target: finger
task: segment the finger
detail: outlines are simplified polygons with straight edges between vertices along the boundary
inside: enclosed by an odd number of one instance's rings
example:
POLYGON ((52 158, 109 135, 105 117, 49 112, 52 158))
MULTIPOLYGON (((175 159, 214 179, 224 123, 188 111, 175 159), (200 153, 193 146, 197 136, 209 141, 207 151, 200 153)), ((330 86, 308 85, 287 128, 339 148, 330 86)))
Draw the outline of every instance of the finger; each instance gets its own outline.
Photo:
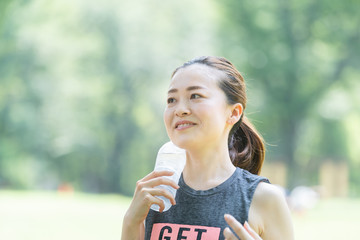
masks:
POLYGON ((168 171, 163 171, 159 172, 153 172, 148 175, 142 179, 136 182, 136 191, 139 191, 144 188, 152 188, 161 185, 168 185, 174 188, 174 189, 178 189, 180 187, 175 182, 168 178, 166 177, 172 175, 175 173, 168 171))
POLYGON ((224 218, 229 225, 237 235, 238 236, 243 240, 253 240, 253 238, 245 229, 240 222, 239 222, 232 216, 228 214, 225 214, 224 218))
POLYGON ((226 240, 236 240, 238 239, 231 231, 228 227, 226 228, 225 228, 223 232, 225 239, 226 240))
POLYGON ((175 199, 172 193, 165 189, 161 188, 151 188, 153 189, 149 189, 148 192, 153 196, 164 196, 164 197, 169 199, 172 205, 175 205, 176 203, 175 199))
POLYGON ((148 194, 147 196, 146 194, 145 200, 148 207, 149 209, 151 206, 151 205, 155 204, 159 206, 160 207, 159 211, 162 212, 164 210, 165 206, 164 201, 150 194, 148 194))
POLYGON ((154 178, 164 176, 171 176, 175 173, 172 171, 165 170, 161 171, 154 171, 145 176, 144 178, 139 181, 147 181, 154 178))
POLYGON ((176 183, 172 180, 166 177, 158 177, 153 179, 152 179, 147 182, 146 186, 154 188, 152 187, 155 187, 161 185, 168 185, 174 188, 174 189, 178 189, 179 187, 177 183, 176 183))
POLYGON ((247 221, 245 221, 244 226, 244 227, 249 234, 256 240, 262 240, 258 234, 251 228, 247 221))

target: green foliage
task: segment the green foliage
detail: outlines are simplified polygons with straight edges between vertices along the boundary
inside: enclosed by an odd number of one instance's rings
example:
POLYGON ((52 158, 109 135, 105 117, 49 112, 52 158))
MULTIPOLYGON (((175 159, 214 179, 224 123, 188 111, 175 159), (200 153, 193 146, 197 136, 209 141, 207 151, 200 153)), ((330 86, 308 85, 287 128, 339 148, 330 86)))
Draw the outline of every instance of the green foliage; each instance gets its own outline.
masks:
MULTIPOLYGON (((0 187, 27 188, 32 187, 54 189, 63 183, 69 183, 81 190, 97 192, 120 192, 131 195, 136 181, 152 170, 157 150, 167 139, 163 125, 162 114, 165 102, 165 95, 171 72, 180 64, 194 54, 213 51, 211 42, 207 37, 212 35, 211 29, 203 29, 199 26, 193 26, 191 22, 208 18, 209 11, 188 17, 189 10, 178 10, 179 4, 164 3, 159 1, 155 5, 146 1, 131 2, 127 1, 116 1, 90 2, 82 0, 72 1, 57 1, 34 0, 25 2, 19 1, 14 3, 11 12, 7 12, 6 23, 0 39, 0 70, 1 74, 0 105, 0 142, 0 187), (181 26, 180 30, 172 26, 181 26), (161 3, 163 8, 156 7, 161 3)), ((204 1, 199 1, 193 6, 198 9, 211 7, 204 1)))
MULTIPOLYGON (((313 174, 323 159, 347 160, 353 169, 359 169, 359 112, 359 68, 359 17, 357 13, 358 4, 355 0, 342 4, 331 1, 244 1, 228 0, 223 2, 202 0, 177 2, 156 0, 116 1, 54 0, 0 1, 0 187, 55 189, 62 183, 69 183, 78 189, 91 192, 118 192, 131 195, 136 181, 152 170, 157 150, 167 139, 162 117, 169 77, 174 69, 185 61, 200 55, 221 55, 230 59, 243 72, 248 83, 248 107, 246 112, 269 143, 267 160, 283 160, 291 168, 290 180, 309 177, 307 171, 313 174)), ((351 178, 354 184, 360 183, 360 179, 352 173, 351 178)))
POLYGON ((318 166, 322 160, 327 159, 347 161, 351 159, 345 146, 355 144, 359 147, 359 141, 353 142, 346 142, 346 135, 343 119, 348 118, 350 113, 359 108, 359 101, 354 102, 351 106, 341 104, 348 102, 347 87, 349 82, 354 84, 355 78, 347 76, 346 71, 354 71, 358 73, 360 46, 360 37, 359 26, 360 18, 355 9, 359 9, 359 3, 355 1, 348 1, 339 5, 333 1, 238 1, 234 0, 221 4, 224 17, 223 24, 230 27, 220 30, 222 35, 230 36, 223 48, 227 54, 246 74, 249 80, 249 112, 256 111, 251 117, 261 121, 254 124, 265 134, 265 138, 270 145, 267 160, 283 160, 289 168, 289 186, 297 185, 296 180, 309 177, 298 168, 312 165, 311 161, 316 161, 318 166), (337 102, 329 98, 330 90, 335 94, 331 95, 339 98, 337 102))

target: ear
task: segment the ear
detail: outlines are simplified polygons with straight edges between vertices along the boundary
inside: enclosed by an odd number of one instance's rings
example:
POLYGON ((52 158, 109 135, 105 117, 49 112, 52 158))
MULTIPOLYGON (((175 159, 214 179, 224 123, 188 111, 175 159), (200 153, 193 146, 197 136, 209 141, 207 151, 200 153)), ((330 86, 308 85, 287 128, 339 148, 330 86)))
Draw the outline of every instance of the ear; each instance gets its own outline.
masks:
POLYGON ((231 106, 231 114, 227 122, 231 125, 235 125, 240 119, 242 115, 243 111, 243 105, 241 103, 237 103, 231 106))

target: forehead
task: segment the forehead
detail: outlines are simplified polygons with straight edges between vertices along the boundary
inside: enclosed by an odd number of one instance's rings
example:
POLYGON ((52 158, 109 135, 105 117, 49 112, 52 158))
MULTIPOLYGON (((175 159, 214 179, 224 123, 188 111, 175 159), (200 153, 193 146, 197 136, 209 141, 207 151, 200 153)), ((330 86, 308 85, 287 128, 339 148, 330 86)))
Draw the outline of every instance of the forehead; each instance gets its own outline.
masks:
POLYGON ((220 79, 225 77, 225 73, 212 67, 202 64, 196 63, 185 67, 178 70, 173 77, 170 84, 170 88, 177 88, 182 86, 195 85, 203 85, 208 87, 217 86, 220 79))

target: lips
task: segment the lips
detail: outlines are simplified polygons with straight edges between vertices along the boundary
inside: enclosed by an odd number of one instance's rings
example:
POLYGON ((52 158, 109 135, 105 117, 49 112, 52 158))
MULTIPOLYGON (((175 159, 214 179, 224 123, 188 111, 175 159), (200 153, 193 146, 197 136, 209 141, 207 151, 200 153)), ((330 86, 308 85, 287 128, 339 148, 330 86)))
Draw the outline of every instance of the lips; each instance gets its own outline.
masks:
POLYGON ((196 125, 195 123, 190 121, 183 120, 181 121, 176 122, 175 126, 175 130, 176 129, 180 130, 188 128, 194 125, 196 125))

